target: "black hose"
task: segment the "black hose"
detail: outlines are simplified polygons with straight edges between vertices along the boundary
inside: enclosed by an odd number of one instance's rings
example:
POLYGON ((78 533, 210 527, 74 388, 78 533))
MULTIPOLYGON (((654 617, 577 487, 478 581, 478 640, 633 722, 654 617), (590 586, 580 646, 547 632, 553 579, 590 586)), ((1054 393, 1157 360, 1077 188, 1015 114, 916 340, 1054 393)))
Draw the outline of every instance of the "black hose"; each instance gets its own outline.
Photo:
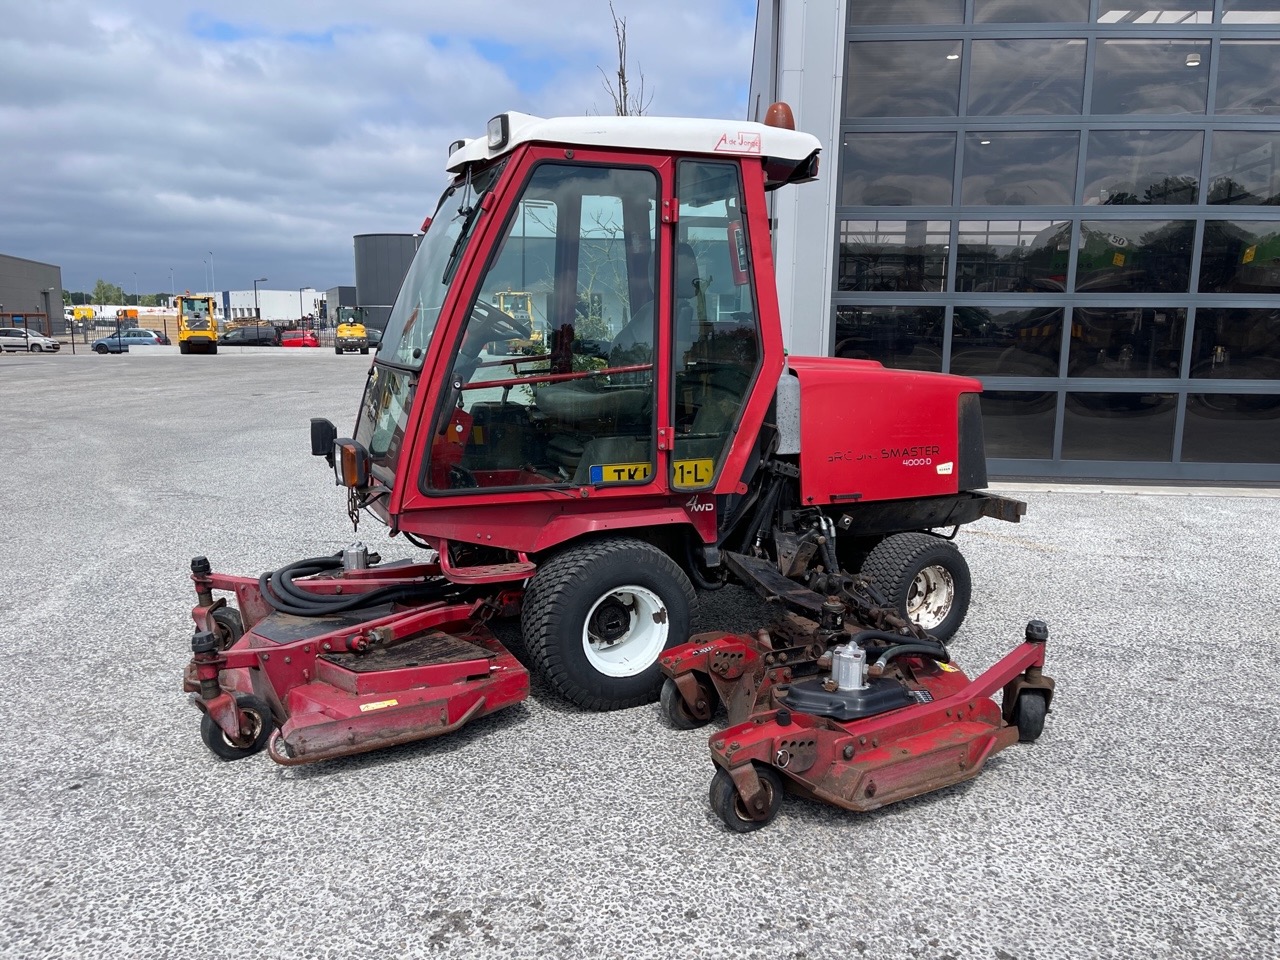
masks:
POLYGON ((712 591, 721 589, 727 584, 727 577, 718 581, 708 579, 702 574, 698 560, 695 556, 691 538, 685 538, 687 567, 691 578, 696 586, 701 590, 712 591))
POLYGON ((343 596, 312 593, 293 583, 295 577, 309 576, 342 567, 341 553, 329 557, 309 558, 293 562, 277 570, 264 573, 259 577, 258 586, 263 599, 277 612, 306 617, 330 615, 386 603, 404 601, 421 602, 441 598, 448 588, 442 589, 442 584, 408 584, 384 587, 368 592, 343 596))
POLYGON ((890 661, 900 656, 909 655, 925 656, 942 663, 949 663, 951 658, 947 649, 938 646, 916 643, 898 645, 883 652, 871 669, 881 671, 887 666, 890 661))
MULTIPOLYGON (((905 640, 914 645, 929 646, 928 642, 919 640, 915 638, 908 638, 898 633, 868 628, 856 632, 851 635, 851 642, 864 646, 866 641, 879 640, 895 645, 902 645, 905 640)), ((945 646, 938 640, 936 648, 945 652, 945 646)))

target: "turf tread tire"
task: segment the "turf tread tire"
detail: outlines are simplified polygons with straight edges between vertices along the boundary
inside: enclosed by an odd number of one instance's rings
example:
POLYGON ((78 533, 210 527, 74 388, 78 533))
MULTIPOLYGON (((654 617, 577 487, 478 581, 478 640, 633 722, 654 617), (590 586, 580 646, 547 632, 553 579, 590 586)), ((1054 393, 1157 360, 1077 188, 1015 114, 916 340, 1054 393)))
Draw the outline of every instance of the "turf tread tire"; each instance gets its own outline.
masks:
MULTIPOLYGON (((521 626, 525 647, 534 666, 560 695, 578 707, 599 711, 622 709, 653 702, 659 697, 663 676, 657 662, 635 677, 602 679, 599 675, 591 676, 592 668, 566 661, 566 647, 572 647, 575 660, 581 644, 583 623, 563 623, 587 578, 616 564, 621 574, 617 586, 629 581, 655 590, 654 579, 669 578, 685 610, 672 609, 672 598, 666 596, 669 630, 666 648, 685 642, 696 607, 696 595, 684 571, 664 552, 640 539, 624 537, 591 541, 569 547, 540 566, 523 598, 521 626), (627 689, 613 695, 599 688, 601 683, 627 689)), ((600 594, 592 589, 586 604, 594 603, 600 594)))
POLYGON ((916 531, 894 534, 884 538, 868 554, 860 572, 871 578, 874 584, 905 617, 908 593, 915 574, 906 574, 925 565, 920 561, 933 553, 936 559, 948 558, 952 561, 947 565, 952 575, 955 593, 951 610, 938 628, 930 631, 932 635, 945 642, 950 640, 966 617, 971 597, 971 576, 967 563, 953 542, 931 534, 916 531))

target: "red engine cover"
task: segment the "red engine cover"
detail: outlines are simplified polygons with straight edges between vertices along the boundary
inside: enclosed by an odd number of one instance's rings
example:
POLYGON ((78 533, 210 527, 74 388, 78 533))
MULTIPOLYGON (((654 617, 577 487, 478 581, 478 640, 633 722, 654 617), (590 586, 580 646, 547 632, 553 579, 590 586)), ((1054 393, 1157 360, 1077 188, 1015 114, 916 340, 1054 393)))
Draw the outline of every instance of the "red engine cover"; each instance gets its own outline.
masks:
POLYGON ((959 399, 962 394, 981 392, 981 383, 974 379, 938 373, 886 369, 876 361, 835 358, 789 358, 788 367, 800 380, 800 484, 803 503, 817 505, 949 495, 959 491, 959 399))

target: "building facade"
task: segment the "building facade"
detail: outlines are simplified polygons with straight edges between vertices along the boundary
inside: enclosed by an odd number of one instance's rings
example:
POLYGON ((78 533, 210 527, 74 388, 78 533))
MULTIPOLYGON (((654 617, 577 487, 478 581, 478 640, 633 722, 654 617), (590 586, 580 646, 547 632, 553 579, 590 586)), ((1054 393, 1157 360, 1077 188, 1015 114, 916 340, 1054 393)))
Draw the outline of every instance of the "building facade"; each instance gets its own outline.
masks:
POLYGON ((773 210, 780 291, 791 350, 877 359, 887 366, 965 374, 982 380, 984 424, 992 476, 1271 483, 1280 475, 1280 3, 1249 0, 839 0, 825 3, 760 0, 751 102, 756 119, 775 98, 790 102, 800 127, 824 140, 822 181, 779 192, 773 210))
POLYGON ((405 276, 416 252, 420 237, 412 234, 361 234, 353 237, 356 298, 356 303, 366 310, 366 322, 381 331, 385 327, 405 276))
POLYGON ((66 332, 63 311, 63 294, 60 266, 0 254, 0 327, 23 327, 49 335, 60 335, 66 332))

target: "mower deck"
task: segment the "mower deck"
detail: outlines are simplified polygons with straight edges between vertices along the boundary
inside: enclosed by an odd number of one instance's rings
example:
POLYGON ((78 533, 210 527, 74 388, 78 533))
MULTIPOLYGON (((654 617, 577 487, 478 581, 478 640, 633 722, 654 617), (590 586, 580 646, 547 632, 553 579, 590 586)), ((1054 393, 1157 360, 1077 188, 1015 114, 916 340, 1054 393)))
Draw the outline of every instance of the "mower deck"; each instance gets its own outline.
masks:
MULTIPOLYGON (((193 577, 202 603, 192 611, 198 628, 183 687, 203 714, 202 734, 208 747, 226 760, 247 756, 265 747, 274 761, 290 766, 343 756, 448 733, 472 720, 526 699, 529 673, 483 625, 492 607, 457 596, 417 604, 381 603, 314 617, 276 611, 263 614, 238 638, 239 617, 211 596, 213 588, 236 592, 243 617, 268 606, 256 581, 197 570, 193 577)), ((298 580, 297 586, 320 595, 369 593, 389 586, 430 587, 438 572, 430 565, 419 565, 371 576, 344 574, 298 580)))

